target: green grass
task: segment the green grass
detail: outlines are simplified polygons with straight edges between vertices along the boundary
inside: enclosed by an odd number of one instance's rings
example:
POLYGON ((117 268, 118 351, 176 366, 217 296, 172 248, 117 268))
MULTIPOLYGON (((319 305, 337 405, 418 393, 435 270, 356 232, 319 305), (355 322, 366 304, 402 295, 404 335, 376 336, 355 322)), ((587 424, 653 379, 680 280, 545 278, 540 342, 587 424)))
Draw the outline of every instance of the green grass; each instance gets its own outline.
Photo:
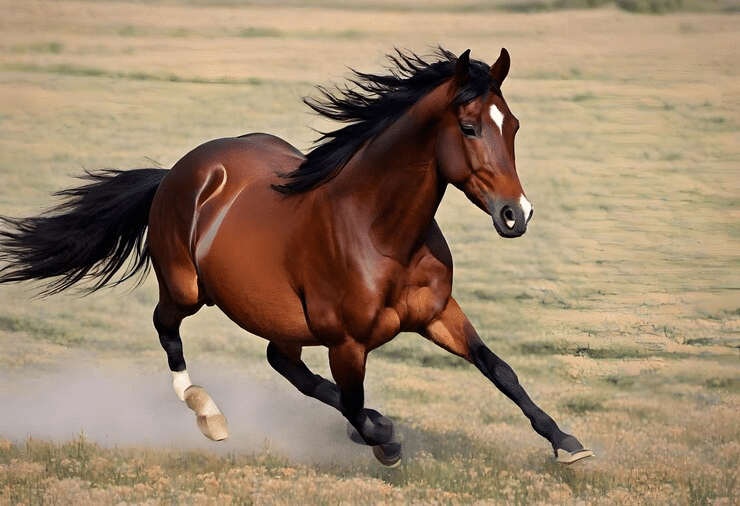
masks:
MULTIPOLYGON (((495 11, 521 13, 533 13, 562 10, 598 8, 615 3, 620 9, 630 12, 655 14, 678 11, 706 11, 737 12, 740 6, 736 0, 491 0, 487 1, 475 0, 467 0, 463 2, 457 2, 450 0, 412 1, 401 3, 388 0, 364 0, 349 3, 342 0, 321 0, 310 3, 314 7, 347 10, 355 10, 411 12, 449 12, 472 13, 495 11)), ((181 4, 200 6, 226 7, 245 6, 244 2, 236 0, 182 0, 181 4)), ((281 0, 270 4, 277 7, 302 7, 306 4, 298 0, 281 0)), ((262 5, 264 2, 253 2, 254 5, 262 5)))
POLYGON ((217 78, 209 78, 193 76, 186 76, 175 74, 157 74, 144 71, 113 71, 97 67, 82 66, 68 63, 44 65, 21 63, 3 64, 4 69, 8 71, 45 73, 77 77, 89 77, 143 81, 157 81, 177 83, 218 84, 241 86, 259 86, 265 84, 263 80, 258 78, 235 79, 226 76, 217 78))
POLYGON ((83 338, 74 335, 58 327, 36 319, 11 316, 0 316, 0 331, 6 332, 10 338, 23 339, 24 335, 32 339, 45 341, 56 344, 72 347, 82 346, 84 342, 83 338))
POLYGON ((246 27, 241 29, 237 32, 239 37, 252 38, 272 38, 283 37, 284 33, 279 30, 279 29, 271 27, 246 27))
POLYGON ((64 44, 60 42, 35 42, 37 43, 18 45, 14 46, 9 50, 14 53, 29 53, 52 54, 61 54, 65 48, 64 44))
POLYGON ((393 341, 373 351, 372 356, 377 357, 393 362, 412 364, 422 367, 439 368, 466 368, 471 366, 466 360, 450 354, 427 342, 419 336, 410 334, 407 336, 403 335, 398 337, 393 341))
POLYGON ((729 392, 736 393, 740 393, 740 378, 733 377, 731 378, 712 378, 706 381, 706 386, 711 389, 720 389, 725 390, 729 392))

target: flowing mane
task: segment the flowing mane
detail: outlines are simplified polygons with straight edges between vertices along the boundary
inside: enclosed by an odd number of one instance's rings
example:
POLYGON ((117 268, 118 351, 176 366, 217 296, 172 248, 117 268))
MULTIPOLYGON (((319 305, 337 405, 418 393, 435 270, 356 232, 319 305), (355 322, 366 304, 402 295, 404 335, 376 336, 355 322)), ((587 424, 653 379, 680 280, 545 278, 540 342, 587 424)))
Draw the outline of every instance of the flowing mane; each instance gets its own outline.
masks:
MULTIPOLYGON (((334 92, 319 86, 320 98, 304 98, 304 102, 323 117, 348 124, 341 128, 321 135, 301 166, 291 172, 279 174, 286 182, 272 187, 282 194, 296 194, 316 188, 333 178, 344 166, 353 154, 366 142, 375 137, 397 120, 414 104, 433 89, 454 75, 458 56, 440 46, 437 51, 438 60, 430 63, 413 53, 396 50, 397 55, 387 55, 392 65, 388 75, 370 74, 352 70, 354 76, 350 81, 357 89, 347 86, 337 87, 334 92)), ((489 73, 489 64, 476 60, 471 60, 469 74, 470 78, 458 91, 453 100, 455 104, 463 104, 485 95, 493 88, 498 88, 499 83, 494 83, 489 73)))

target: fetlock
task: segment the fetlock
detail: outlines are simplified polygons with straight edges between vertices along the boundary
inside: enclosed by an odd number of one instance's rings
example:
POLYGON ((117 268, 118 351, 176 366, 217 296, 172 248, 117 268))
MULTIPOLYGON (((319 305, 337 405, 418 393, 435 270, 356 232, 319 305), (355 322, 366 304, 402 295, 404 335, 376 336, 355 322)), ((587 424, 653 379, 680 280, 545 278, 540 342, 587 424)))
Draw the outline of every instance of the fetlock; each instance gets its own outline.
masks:
POLYGON ((354 425, 366 443, 371 446, 386 444, 392 441, 394 434, 392 421, 373 409, 363 409, 358 416, 358 421, 354 425))
POLYGON ((340 393, 336 385, 325 379, 319 375, 314 375, 317 382, 315 387, 311 396, 324 403, 337 409, 340 409, 340 393))

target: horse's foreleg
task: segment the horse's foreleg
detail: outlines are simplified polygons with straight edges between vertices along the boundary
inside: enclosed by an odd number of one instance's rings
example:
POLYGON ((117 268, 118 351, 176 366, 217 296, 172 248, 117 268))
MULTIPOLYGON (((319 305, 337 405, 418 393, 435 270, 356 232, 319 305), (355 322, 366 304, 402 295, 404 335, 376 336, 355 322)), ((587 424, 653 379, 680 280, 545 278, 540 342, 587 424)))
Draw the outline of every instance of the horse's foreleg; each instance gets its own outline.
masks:
POLYGON ((179 332, 179 325, 182 319, 161 314, 159 304, 154 312, 154 325, 159 335, 160 342, 168 357, 168 363, 173 376, 173 387, 178 397, 182 400, 195 412, 197 425, 205 436, 214 441, 225 440, 228 436, 228 426, 224 416, 208 394, 202 387, 192 384, 186 368, 183 352, 182 342, 179 332))
POLYGON ((365 347, 351 340, 347 340, 342 344, 329 347, 329 361, 331 370, 340 394, 340 411, 359 434, 366 444, 373 446, 384 445, 393 442, 393 425, 391 421, 374 410, 364 408, 364 379, 367 353, 365 347))
POLYGON ((357 442, 362 442, 373 447, 374 456, 385 466, 392 467, 399 465, 402 457, 402 451, 401 444, 395 439, 392 421, 375 410, 364 408, 364 381, 367 352, 364 346, 347 339, 343 344, 335 346, 329 348, 329 357, 330 367, 340 393, 340 410, 354 430, 347 431, 350 438, 357 442))
POLYGON ((585 449, 575 437, 561 431, 553 419, 534 403, 519 382, 518 377, 510 366, 495 354, 483 343, 475 330, 454 299, 451 298, 444 312, 424 330, 423 335, 447 350, 470 361, 500 390, 516 404, 528 418, 536 432, 550 441, 558 461, 569 464, 593 455, 591 451, 585 449))

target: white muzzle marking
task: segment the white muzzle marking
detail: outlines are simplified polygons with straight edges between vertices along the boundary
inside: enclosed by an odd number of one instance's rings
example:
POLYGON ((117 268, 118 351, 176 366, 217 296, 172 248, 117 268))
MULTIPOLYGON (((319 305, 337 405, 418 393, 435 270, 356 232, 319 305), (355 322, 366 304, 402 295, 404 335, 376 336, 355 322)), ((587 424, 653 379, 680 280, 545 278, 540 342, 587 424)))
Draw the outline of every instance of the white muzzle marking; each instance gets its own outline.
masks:
POLYGON ((527 220, 528 221, 531 215, 533 207, 526 197, 522 195, 521 194, 519 203, 524 213, 525 220, 527 220))

